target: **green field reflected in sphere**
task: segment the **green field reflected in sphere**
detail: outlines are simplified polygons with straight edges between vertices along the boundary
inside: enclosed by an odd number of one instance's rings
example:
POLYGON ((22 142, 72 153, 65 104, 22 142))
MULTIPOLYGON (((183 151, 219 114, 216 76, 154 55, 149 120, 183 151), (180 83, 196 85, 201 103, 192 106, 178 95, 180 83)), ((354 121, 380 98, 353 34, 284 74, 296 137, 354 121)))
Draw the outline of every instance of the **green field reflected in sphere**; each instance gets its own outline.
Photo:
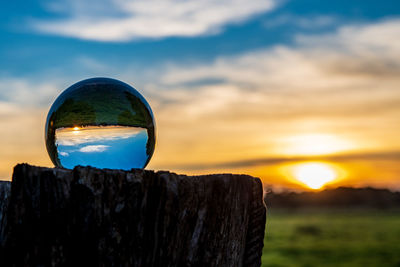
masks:
POLYGON ((45 132, 46 145, 48 153, 55 166, 66 168, 73 168, 78 165, 105 168, 129 170, 133 168, 144 168, 152 157, 155 147, 155 124, 153 114, 149 105, 142 95, 131 86, 118 80, 106 78, 93 78, 78 82, 65 90, 55 101, 51 107, 47 117, 45 132))

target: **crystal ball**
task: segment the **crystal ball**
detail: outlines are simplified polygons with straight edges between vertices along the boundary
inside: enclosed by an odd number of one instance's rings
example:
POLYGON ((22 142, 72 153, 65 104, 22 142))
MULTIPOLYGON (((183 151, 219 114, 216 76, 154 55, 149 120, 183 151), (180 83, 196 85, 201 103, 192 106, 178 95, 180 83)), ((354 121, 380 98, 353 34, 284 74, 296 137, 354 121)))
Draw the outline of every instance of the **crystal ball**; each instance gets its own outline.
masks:
POLYGON ((45 138, 48 154, 56 167, 69 168, 71 169, 78 165, 102 168, 129 170, 133 168, 144 168, 152 157, 155 147, 155 124, 152 110, 143 96, 131 86, 118 80, 107 78, 94 78, 84 80, 74 84, 65 90, 53 103, 48 114, 45 129, 45 138))

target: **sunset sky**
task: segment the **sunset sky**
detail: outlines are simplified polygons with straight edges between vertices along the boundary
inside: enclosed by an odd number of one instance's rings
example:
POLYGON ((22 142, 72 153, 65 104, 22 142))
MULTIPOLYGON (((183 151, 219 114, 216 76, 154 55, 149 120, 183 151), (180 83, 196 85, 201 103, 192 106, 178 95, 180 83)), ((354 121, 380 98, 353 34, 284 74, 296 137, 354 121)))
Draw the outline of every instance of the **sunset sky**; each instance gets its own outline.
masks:
POLYGON ((150 0, 55 0, 28 0, 3 1, 0 13, 0 179, 9 180, 15 164, 25 162, 36 165, 52 166, 44 144, 44 123, 50 106, 62 91, 79 80, 101 76, 119 79, 132 85, 147 99, 153 110, 157 125, 157 143, 155 153, 147 169, 166 170, 189 174, 219 173, 223 172, 244 173, 260 177, 266 185, 276 188, 302 189, 326 186, 372 186, 400 190, 400 2, 396 0, 385 1, 363 0, 346 1, 294 0, 222 0, 216 1, 150 0))

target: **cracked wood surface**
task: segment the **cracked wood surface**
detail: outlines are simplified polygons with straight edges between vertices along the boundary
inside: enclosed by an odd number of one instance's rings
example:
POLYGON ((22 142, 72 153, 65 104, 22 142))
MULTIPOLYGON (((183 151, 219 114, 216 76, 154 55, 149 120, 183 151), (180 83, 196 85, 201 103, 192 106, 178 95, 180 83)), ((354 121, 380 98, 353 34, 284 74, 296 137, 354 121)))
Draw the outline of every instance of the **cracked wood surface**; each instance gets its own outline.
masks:
POLYGON ((134 169, 130 171, 99 169, 88 167, 77 167, 73 170, 37 167, 19 163, 14 169, 13 182, 0 182, 0 252, 3 263, 16 266, 192 266, 260 266, 263 244, 266 215, 261 180, 245 175, 221 174, 194 176, 179 175, 164 171, 158 172, 134 169))

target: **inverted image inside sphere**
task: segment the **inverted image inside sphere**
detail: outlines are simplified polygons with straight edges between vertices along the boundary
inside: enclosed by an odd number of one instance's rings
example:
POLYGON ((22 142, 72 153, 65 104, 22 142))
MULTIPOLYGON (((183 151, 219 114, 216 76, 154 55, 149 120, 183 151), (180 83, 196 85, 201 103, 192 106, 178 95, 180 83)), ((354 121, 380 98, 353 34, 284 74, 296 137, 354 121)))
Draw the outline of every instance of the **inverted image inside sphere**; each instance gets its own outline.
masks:
POLYGON ((47 117, 45 133, 47 150, 52 161, 57 167, 72 168, 79 165, 84 166, 91 166, 99 168, 105 168, 129 170, 133 168, 144 168, 150 160, 155 148, 155 127, 154 118, 150 106, 140 93, 127 84, 114 79, 104 78, 93 78, 78 82, 67 89, 57 98, 50 109, 47 117))

